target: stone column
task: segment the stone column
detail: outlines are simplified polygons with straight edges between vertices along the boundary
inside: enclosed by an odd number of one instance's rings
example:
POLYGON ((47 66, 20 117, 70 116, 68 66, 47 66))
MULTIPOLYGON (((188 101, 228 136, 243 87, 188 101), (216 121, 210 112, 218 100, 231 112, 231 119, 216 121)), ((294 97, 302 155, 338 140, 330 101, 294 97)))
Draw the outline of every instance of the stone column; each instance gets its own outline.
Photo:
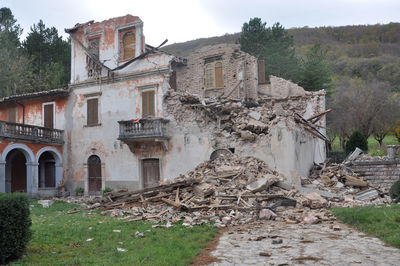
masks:
POLYGON ((31 162, 33 163, 26 163, 27 173, 27 192, 33 197, 39 196, 38 195, 38 179, 39 163, 31 162))
POLYGON ((89 196, 89 190, 88 173, 88 164, 86 163, 84 163, 84 194, 85 196, 89 196))
POLYGON ((6 162, 4 161, 0 161, 0 193, 3 192, 3 193, 6 192, 6 162))

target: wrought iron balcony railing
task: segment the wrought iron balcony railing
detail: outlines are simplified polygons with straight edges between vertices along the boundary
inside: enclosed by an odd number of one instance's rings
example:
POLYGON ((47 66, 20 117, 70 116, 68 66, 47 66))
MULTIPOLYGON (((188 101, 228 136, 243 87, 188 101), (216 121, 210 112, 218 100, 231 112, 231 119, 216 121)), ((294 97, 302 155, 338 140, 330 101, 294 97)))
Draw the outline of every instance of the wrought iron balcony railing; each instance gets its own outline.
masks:
POLYGON ((122 140, 149 139, 154 138, 168 138, 167 133, 167 124, 169 120, 162 118, 149 118, 147 119, 141 119, 138 121, 129 120, 127 121, 119 121, 119 139, 122 140))
POLYGON ((64 144, 64 131, 62 130, 48 128, 30 125, 8 122, 4 121, 0 121, 0 137, 4 138, 8 138, 12 139, 29 141, 38 143, 55 144, 61 145, 64 144))

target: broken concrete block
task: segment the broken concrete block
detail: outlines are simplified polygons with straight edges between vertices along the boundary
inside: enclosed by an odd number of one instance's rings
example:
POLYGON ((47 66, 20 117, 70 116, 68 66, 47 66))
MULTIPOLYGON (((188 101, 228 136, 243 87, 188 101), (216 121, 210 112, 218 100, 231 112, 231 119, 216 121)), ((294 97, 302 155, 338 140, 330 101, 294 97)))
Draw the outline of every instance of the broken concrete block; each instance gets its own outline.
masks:
POLYGON ((345 178, 346 179, 345 184, 347 186, 363 187, 367 187, 368 185, 367 181, 366 183, 362 178, 353 177, 355 176, 346 175, 345 178))
POLYGON ((48 208, 55 202, 52 200, 40 200, 39 199, 38 204, 42 205, 43 208, 48 208))
POLYGON ((268 174, 264 176, 264 178, 256 180, 256 181, 246 186, 247 189, 254 193, 262 191, 267 189, 272 185, 278 182, 279 180, 280 179, 276 176, 269 174, 268 174))
POLYGON ((344 186, 344 184, 340 182, 337 182, 335 186, 337 188, 343 188, 344 186))
POLYGON ((226 225, 230 224, 232 219, 230 218, 232 217, 226 216, 221 219, 223 224, 226 225))
POLYGON ((193 190, 195 195, 199 197, 203 197, 203 198, 214 194, 215 189, 213 185, 206 183, 202 183, 198 185, 195 185, 193 188, 193 190))
POLYGON ((348 157, 346 160, 347 161, 354 161, 363 151, 357 147, 348 157))
POLYGON ((257 136, 249 131, 241 131, 240 135, 243 140, 246 140, 251 141, 255 140, 256 137, 257 136))
POLYGON ((314 192, 313 193, 309 193, 303 196, 308 200, 306 200, 303 202, 303 206, 307 206, 313 209, 322 208, 326 207, 327 205, 327 200, 320 196, 318 193, 314 192))
POLYGON ((270 257, 272 254, 272 252, 270 251, 262 251, 264 252, 260 252, 259 255, 262 256, 270 257))
POLYGON ((307 224, 317 224, 319 222, 319 218, 317 217, 312 215, 307 215, 309 216, 305 216, 303 219, 304 223, 307 224))
POLYGON ((356 194, 354 197, 355 200, 360 200, 362 201, 367 200, 371 200, 376 198, 380 195, 379 194, 377 190, 372 188, 368 190, 362 191, 356 194))
POLYGON ((251 111, 249 114, 250 117, 258 121, 258 119, 259 121, 261 117, 261 113, 256 111, 251 111))
POLYGON ((271 220, 273 218, 277 216, 274 212, 269 209, 264 209, 260 210, 259 214, 259 218, 265 220, 271 220))

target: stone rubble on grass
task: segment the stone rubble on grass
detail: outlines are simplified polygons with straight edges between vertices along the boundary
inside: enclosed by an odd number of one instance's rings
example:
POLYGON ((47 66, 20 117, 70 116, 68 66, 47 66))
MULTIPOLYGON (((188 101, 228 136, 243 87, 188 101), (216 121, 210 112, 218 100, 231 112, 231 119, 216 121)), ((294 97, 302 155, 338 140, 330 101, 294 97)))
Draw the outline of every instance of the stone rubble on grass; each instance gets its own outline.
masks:
POLYGON ((54 200, 40 200, 39 199, 38 204, 42 205, 43 208, 49 208, 54 202, 54 200))

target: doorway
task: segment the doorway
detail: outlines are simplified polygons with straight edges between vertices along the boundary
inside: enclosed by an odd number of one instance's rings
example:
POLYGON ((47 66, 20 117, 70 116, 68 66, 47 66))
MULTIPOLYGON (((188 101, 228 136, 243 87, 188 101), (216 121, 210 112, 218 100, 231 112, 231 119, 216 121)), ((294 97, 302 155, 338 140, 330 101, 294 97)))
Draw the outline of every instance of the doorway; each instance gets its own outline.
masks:
POLYGON ((160 164, 159 159, 143 159, 142 162, 142 173, 143 187, 145 188, 159 185, 160 177, 160 164))
POLYGON ((89 189, 89 193, 94 194, 101 191, 102 187, 102 179, 101 166, 101 162, 100 158, 96 155, 91 155, 88 159, 88 177, 89 189))

